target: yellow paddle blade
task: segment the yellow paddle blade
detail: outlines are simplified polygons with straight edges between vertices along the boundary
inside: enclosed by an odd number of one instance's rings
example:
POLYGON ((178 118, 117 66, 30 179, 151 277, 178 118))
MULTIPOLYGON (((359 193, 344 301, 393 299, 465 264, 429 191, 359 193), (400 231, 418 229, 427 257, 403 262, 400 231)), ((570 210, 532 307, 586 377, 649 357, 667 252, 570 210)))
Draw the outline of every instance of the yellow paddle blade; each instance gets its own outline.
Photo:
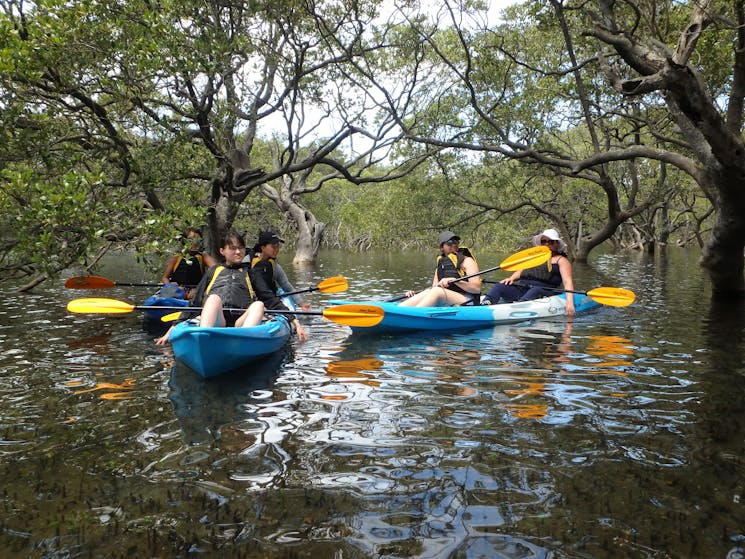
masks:
POLYGON ((70 301, 67 305, 67 311, 75 313, 95 313, 118 314, 133 312, 135 306, 119 300, 104 298, 82 298, 70 301))
POLYGON ((162 316, 160 320, 163 322, 170 322, 179 319, 181 315, 181 311, 176 312, 172 313, 162 316))
MULTIPOLYGON (((374 326, 381 322, 384 316, 384 310, 380 307, 371 305, 353 304, 346 304, 327 308, 323 310, 323 316, 333 322, 355 327, 369 327, 374 326)), ((300 311, 298 314, 304 314, 300 311)))
POLYGON ((533 247, 523 250, 511 255, 500 263, 499 268, 506 271, 514 271, 521 270, 538 266, 546 262, 551 256, 551 251, 548 246, 540 245, 542 246, 533 247))
POLYGON ((631 291, 626 289, 613 287, 599 287, 586 292, 589 297, 598 302, 605 305, 622 307, 623 306, 627 306, 633 303, 635 299, 635 294, 631 291))
POLYGON ((348 289, 348 283, 346 278, 342 276, 337 276, 328 278, 322 281, 317 285, 317 289, 323 293, 334 293, 343 292, 348 289))

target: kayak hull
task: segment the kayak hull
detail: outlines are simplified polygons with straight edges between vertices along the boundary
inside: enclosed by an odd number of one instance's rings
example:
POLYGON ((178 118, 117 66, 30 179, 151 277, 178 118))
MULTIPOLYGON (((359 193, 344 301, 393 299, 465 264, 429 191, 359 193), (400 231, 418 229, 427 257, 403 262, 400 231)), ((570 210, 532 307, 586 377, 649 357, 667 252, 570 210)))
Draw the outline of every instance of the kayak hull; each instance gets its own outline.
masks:
MULTIPOLYGON (((375 326, 366 328, 352 327, 353 331, 361 333, 428 331, 446 331, 485 328, 503 324, 512 324, 532 320, 564 316, 566 312, 566 294, 562 294, 528 301, 485 306, 425 307, 415 307, 401 306, 396 302, 365 302, 365 304, 382 307, 384 314, 383 320, 375 326)), ((575 312, 579 314, 598 307, 599 303, 584 295, 574 294, 575 312)), ((349 303, 346 301, 331 301, 332 304, 349 303)))
POLYGON ((169 337, 172 344, 175 357, 204 378, 214 377, 265 357, 281 349, 287 342, 291 333, 291 327, 284 317, 278 316, 257 326, 247 327, 201 327, 191 321, 182 322, 175 325, 169 337))

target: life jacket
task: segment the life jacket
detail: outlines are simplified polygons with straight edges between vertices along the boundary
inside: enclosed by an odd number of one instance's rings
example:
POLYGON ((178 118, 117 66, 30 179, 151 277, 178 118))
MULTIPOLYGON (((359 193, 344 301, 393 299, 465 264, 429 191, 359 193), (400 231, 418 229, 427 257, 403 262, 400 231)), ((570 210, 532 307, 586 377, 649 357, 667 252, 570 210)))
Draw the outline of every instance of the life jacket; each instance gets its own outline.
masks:
POLYGON ((446 256, 442 254, 437 257, 437 275, 438 279, 463 277, 465 274, 463 267, 464 260, 468 257, 475 259, 469 249, 465 247, 460 247, 456 253, 451 253, 446 256))
POLYGON ((247 267, 243 265, 235 268, 220 265, 217 266, 205 291, 204 298, 211 293, 219 295, 225 308, 237 308, 246 309, 256 298, 249 276, 247 267))
POLYGON ((193 286, 198 284, 204 274, 204 265, 202 253, 191 253, 187 259, 183 255, 179 254, 177 258, 172 272, 169 277, 170 280, 181 285, 189 285, 193 286))
MULTIPOLYGON (((466 276, 465 271, 463 268, 463 262, 468 257, 475 259, 469 249, 465 247, 460 247, 456 253, 451 253, 447 255, 442 254, 438 256, 437 261, 436 273, 438 280, 446 278, 456 278, 466 276)), ((461 288, 457 283, 453 283, 447 288, 470 297, 474 295, 461 288)))
MULTIPOLYGON (((272 274, 271 278, 271 282, 269 286, 276 293, 279 287, 276 283, 275 278, 275 259, 271 258, 267 260, 271 265, 272 274)), ((258 263, 262 261, 261 255, 257 255, 252 258, 251 263, 251 268, 255 268, 258 263)), ((265 277, 265 281, 269 279, 265 277)))
POLYGON ((531 268, 524 269, 520 273, 520 280, 527 285, 534 286, 539 286, 544 285, 554 287, 558 287, 562 282, 561 274, 558 263, 552 263, 550 258, 544 266, 544 264, 531 268))

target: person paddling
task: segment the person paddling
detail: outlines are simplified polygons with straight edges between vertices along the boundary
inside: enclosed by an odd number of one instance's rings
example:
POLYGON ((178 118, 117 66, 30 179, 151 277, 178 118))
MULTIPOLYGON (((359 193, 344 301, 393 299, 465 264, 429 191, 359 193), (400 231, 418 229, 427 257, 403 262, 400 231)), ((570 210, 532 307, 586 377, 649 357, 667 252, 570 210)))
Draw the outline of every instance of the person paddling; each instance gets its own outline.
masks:
MULTIPOLYGON (((226 263, 212 266, 202 278, 194 292, 190 307, 203 307, 199 318, 200 326, 209 327, 224 327, 228 326, 247 327, 259 325, 264 315, 264 303, 258 300, 249 273, 249 265, 242 262, 246 252, 244 238, 232 229, 225 235, 220 251, 226 263), (244 311, 229 311, 222 308, 230 308, 247 309, 244 311)), ((156 345, 164 345, 168 340, 173 326, 164 335, 156 340, 156 345)), ((188 314, 187 306, 183 314, 188 314)))
MULTIPOLYGON (((280 248, 280 243, 284 243, 277 233, 270 231, 263 231, 259 233, 258 240, 253 249, 255 255, 251 261, 252 275, 256 289, 258 299, 262 301, 268 309, 288 310, 278 292, 278 284, 275 278, 279 265, 276 261, 280 248)), ((300 341, 305 341, 309 337, 296 317, 292 317, 292 321, 300 341)), ((290 292, 295 290, 290 284, 290 292)))
POLYGON ((419 307, 468 305, 477 304, 480 296, 481 278, 477 275, 462 281, 454 282, 458 278, 479 273, 479 266, 468 249, 460 246, 460 237, 451 231, 443 231, 438 238, 440 250, 431 287, 417 294, 412 291, 407 292, 408 299, 399 304, 403 306, 415 306, 419 307))
POLYGON ((532 238, 532 242, 534 246, 546 245, 551 249, 551 256, 547 263, 531 268, 516 271, 509 277, 494 285, 481 303, 483 305, 497 304, 502 301, 509 303, 519 301, 526 301, 548 296, 555 295, 555 288, 562 284, 567 291, 566 296, 566 316, 573 316, 575 312, 573 295, 570 291, 574 290, 571 264, 566 253, 566 245, 555 229, 547 229, 532 238))
MULTIPOLYGON (((206 270, 218 263, 211 255, 203 251, 203 243, 201 231, 196 228, 188 228, 181 236, 182 242, 187 243, 188 248, 184 251, 173 254, 169 259, 161 279, 162 284, 175 284, 182 287, 185 293, 185 298, 191 299, 192 295, 191 289, 182 286, 195 286, 200 282, 206 270)), ((161 296, 168 296, 166 293, 161 296)))

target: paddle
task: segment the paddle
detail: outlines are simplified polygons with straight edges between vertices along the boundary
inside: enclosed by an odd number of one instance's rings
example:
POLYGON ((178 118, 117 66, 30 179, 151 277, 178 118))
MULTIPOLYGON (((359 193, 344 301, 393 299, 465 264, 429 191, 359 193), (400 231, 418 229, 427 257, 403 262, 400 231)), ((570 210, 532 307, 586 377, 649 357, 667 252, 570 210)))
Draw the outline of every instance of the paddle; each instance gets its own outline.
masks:
MULTIPOLYGON (((513 271, 521 270, 538 266, 546 262, 551 256, 551 251, 547 246, 541 245, 542 246, 532 247, 515 253, 502 261, 498 266, 479 271, 479 272, 454 279, 452 283, 466 280, 470 278, 498 270, 513 271)), ((406 295, 386 300, 392 302, 401 300, 406 298, 406 295)))
MULTIPOLYGON (((368 327, 376 325, 382 320, 384 313, 380 307, 369 305, 350 304, 346 305, 340 305, 317 311, 264 310, 266 314, 319 315, 337 323, 357 327, 368 327)), ((152 306, 133 305, 120 300, 101 298, 83 298, 70 301, 67 305, 67 311, 75 313, 119 314, 128 313, 137 310, 154 310, 152 306)), ((184 311, 185 307, 162 306, 157 309, 184 311)), ((200 310, 204 307, 188 307, 189 311, 200 310)), ((242 311, 246 309, 226 308, 222 310, 237 311, 242 311)))
MULTIPOLYGON (((118 286, 162 287, 165 284, 159 283, 129 283, 117 282, 107 278, 98 276, 76 276, 68 279, 64 285, 66 288, 77 289, 100 289, 118 286)), ((346 278, 341 276, 337 276, 324 279, 316 286, 305 288, 281 295, 292 295, 319 290, 323 293, 336 293, 345 291, 349 288, 346 278)), ((184 286, 187 287, 195 287, 193 286, 184 286)))
MULTIPOLYGON (((117 282, 107 278, 98 276, 74 276, 65 281, 64 287, 74 289, 101 289, 119 286, 154 287, 162 287, 164 283, 139 283, 117 282)), ((195 287, 193 286, 181 286, 184 287, 195 287)))
POLYGON ((580 291, 568 290, 560 288, 554 288, 539 286, 543 289, 559 292, 587 295, 595 301, 604 305, 621 307, 630 305, 634 302, 635 298, 634 292, 626 289, 614 287, 600 287, 587 291, 580 291))
POLYGON ((310 287, 286 293, 280 293, 279 296, 284 297, 307 292, 318 291, 322 293, 334 293, 343 292, 348 289, 348 283, 346 278, 342 276, 335 276, 323 280, 315 286, 310 287))

